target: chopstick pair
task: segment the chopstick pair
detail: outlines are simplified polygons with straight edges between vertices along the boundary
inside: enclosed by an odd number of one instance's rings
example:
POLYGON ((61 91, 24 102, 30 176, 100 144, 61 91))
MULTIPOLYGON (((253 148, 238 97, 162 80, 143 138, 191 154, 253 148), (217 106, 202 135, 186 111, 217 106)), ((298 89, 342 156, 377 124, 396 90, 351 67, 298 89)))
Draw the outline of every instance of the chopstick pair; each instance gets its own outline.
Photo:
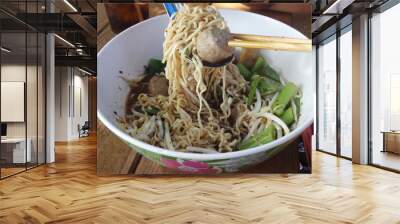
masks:
POLYGON ((282 37, 262 36, 258 35, 244 34, 232 34, 234 40, 230 40, 228 43, 229 46, 234 47, 250 48, 265 49, 279 51, 303 51, 307 52, 312 50, 311 40, 307 39, 301 39, 282 37))

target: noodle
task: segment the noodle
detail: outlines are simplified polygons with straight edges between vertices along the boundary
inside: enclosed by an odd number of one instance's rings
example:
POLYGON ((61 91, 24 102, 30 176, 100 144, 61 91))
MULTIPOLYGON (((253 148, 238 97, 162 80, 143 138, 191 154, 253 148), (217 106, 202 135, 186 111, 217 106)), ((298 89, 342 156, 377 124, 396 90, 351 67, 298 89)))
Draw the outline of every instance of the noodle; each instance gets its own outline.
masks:
MULTIPOLYGON (((270 105, 276 98, 278 93, 261 97, 260 91, 256 91, 257 102, 253 105, 253 112, 246 104, 246 95, 249 90, 249 83, 245 80, 236 66, 231 63, 221 67, 213 68, 204 66, 197 52, 196 41, 199 34, 204 30, 213 28, 227 29, 227 25, 223 18, 213 6, 200 7, 190 7, 186 4, 170 22, 165 32, 165 40, 163 44, 163 57, 162 61, 166 66, 163 74, 168 81, 168 96, 151 96, 145 93, 139 94, 136 101, 130 106, 131 114, 126 116, 125 125, 132 135, 152 144, 176 151, 194 151, 200 153, 228 152, 236 150, 238 145, 243 139, 247 139, 261 127, 265 127, 273 121, 275 126, 279 127, 279 135, 285 135, 290 131, 285 123, 271 113, 270 105), (158 113, 151 115, 141 112, 150 107, 154 107, 159 109, 158 113)), ((282 76, 280 82, 284 82, 282 76)))
MULTIPOLYGON (((212 68, 204 67, 201 60, 196 51, 196 38, 201 31, 214 27, 222 29, 226 29, 226 24, 223 19, 213 7, 188 7, 186 4, 170 23, 166 30, 164 46, 164 55, 163 62, 166 63, 165 73, 166 77, 170 82, 169 89, 169 104, 175 106, 175 111, 184 111, 192 117, 192 121, 185 120, 187 128, 182 134, 192 136, 194 130, 198 132, 195 139, 189 138, 185 145, 188 146, 195 146, 208 147, 220 145, 219 151, 229 150, 226 144, 220 144, 224 142, 228 143, 241 136, 232 136, 231 132, 213 124, 224 124, 230 115, 230 106, 233 102, 233 95, 227 92, 228 84, 227 79, 232 80, 237 80, 238 71, 231 67, 236 67, 231 64, 220 68, 212 68), (209 102, 219 102, 219 107, 210 106, 209 102), (205 144, 195 144, 201 142, 209 142, 205 144), (197 96, 193 101, 193 96, 197 96), (192 113, 196 110, 196 114, 192 113), (213 136, 212 140, 209 136, 213 136)), ((171 126, 171 133, 172 141, 177 140, 173 138, 177 133, 177 129, 182 128, 182 125, 171 126)), ((245 88, 232 88, 234 94, 239 92, 245 88)), ((177 122, 182 116, 174 121, 177 122)), ((245 82, 243 79, 239 81, 245 82)))

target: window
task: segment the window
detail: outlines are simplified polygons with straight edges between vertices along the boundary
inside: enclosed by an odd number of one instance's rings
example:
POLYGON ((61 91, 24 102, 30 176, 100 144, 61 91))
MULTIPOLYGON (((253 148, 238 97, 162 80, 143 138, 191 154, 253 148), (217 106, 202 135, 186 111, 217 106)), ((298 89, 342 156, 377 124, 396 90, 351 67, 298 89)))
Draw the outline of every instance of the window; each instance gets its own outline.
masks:
POLYGON ((399 98, 400 94, 400 73, 396 74, 390 74, 390 118, 389 116, 390 124, 390 130, 400 130, 400 102, 399 98))
POLYGON ((346 30, 340 37, 340 154, 345 157, 352 158, 352 38, 351 25, 348 31, 346 30))
POLYGON ((319 46, 318 51, 318 115, 319 119, 318 124, 318 142, 317 149, 328 152, 332 153, 336 153, 336 105, 336 41, 334 36, 331 41, 328 41, 319 46))
MULTIPOLYGON (((0 24, 0 44, 1 48, 0 67, 0 90, 2 96, 0 98, 0 108, 1 114, 8 115, 2 117, 0 121, 2 128, 2 138, 0 146, 0 178, 4 178, 37 166, 45 162, 45 62, 46 55, 45 48, 46 41, 45 34, 36 29, 25 24, 11 15, 0 11, 0 17, 9 22, 0 24), (15 97, 11 99, 11 95, 15 97)), ((18 6, 21 14, 25 13, 36 13, 43 12, 44 1, 16 2, 11 1, 9 2, 1 2, 0 7, 5 7, 11 10, 18 6)))
POLYGON ((372 143, 372 147, 370 153, 372 164, 396 170, 400 170, 400 132, 391 132, 394 131, 400 131, 400 102, 399 98, 400 94, 400 64, 398 58, 398 52, 400 52, 400 45, 398 41, 400 38, 400 33, 397 28, 400 20, 400 3, 381 13, 374 14, 371 20, 371 61, 371 79, 370 116, 371 125, 370 126, 370 136, 372 143))

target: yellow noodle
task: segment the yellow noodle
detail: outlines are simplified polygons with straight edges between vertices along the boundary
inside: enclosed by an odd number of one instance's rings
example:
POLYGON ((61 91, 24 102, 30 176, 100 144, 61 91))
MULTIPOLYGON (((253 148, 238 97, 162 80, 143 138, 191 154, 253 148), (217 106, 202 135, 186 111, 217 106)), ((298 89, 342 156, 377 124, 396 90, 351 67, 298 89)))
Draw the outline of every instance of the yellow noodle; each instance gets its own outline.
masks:
POLYGON ((149 131, 153 135, 142 139, 152 144, 177 151, 187 151, 187 147, 200 147, 214 150, 221 152, 229 152, 235 150, 238 144, 247 133, 257 118, 252 115, 246 105, 245 100, 249 85, 240 74, 238 68, 232 64, 216 68, 204 67, 197 52, 196 45, 197 37, 202 31, 215 27, 227 29, 226 22, 213 6, 200 6, 190 7, 186 4, 175 16, 169 24, 165 32, 165 40, 163 44, 163 61, 166 65, 164 75, 169 82, 168 97, 162 96, 156 97, 141 93, 131 109, 138 108, 144 110, 150 106, 156 107, 161 110, 155 115, 136 112, 128 118, 126 127, 135 131, 129 133, 139 133, 143 126, 148 127, 147 122, 153 122, 150 116, 156 116, 157 125, 163 120, 164 127, 162 131, 159 124, 149 131), (234 107, 238 111, 236 119, 228 119, 233 113, 234 107), (158 133, 164 133, 164 138, 158 133))

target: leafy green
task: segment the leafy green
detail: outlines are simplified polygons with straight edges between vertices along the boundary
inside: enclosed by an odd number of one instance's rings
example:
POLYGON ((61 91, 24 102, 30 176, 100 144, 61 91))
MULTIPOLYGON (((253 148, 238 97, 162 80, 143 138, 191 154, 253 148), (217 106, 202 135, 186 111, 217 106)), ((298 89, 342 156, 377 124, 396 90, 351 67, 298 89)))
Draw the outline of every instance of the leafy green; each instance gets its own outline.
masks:
POLYGON ((297 93, 298 89, 296 85, 290 82, 288 82, 282 89, 279 93, 276 99, 272 104, 272 112, 277 115, 279 116, 282 115, 286 107, 290 101, 295 95, 297 93))
POLYGON ((266 63, 263 57, 261 56, 259 56, 256 61, 251 71, 253 73, 258 73, 263 69, 266 64, 266 63))
POLYGON ((284 112, 280 117, 282 121, 284 121, 289 127, 295 120, 295 115, 292 107, 287 108, 284 112))
POLYGON ((247 104, 250 105, 253 103, 256 96, 256 91, 260 81, 261 81, 262 77, 256 74, 254 74, 252 78, 252 80, 250 84, 250 89, 247 100, 247 104))
POLYGON ((261 70, 260 75, 265 76, 275 81, 280 82, 280 77, 279 75, 270 65, 266 63, 263 69, 261 70))
POLYGON ((267 95, 272 94, 280 90, 281 88, 282 87, 280 83, 268 78, 264 77, 263 76, 259 83, 258 88, 259 92, 260 90, 261 95, 267 95))
POLYGON ((149 115, 156 115, 160 110, 159 108, 152 106, 149 107, 145 109, 145 113, 147 113, 149 115))
POLYGON ((164 72, 165 66, 166 65, 162 63, 162 61, 157 59, 151 58, 149 61, 147 66, 145 66, 145 73, 153 75, 162 72, 164 72))
POLYGON ((258 146, 264 144, 266 144, 276 139, 276 128, 273 126, 275 125, 270 124, 270 125, 258 133, 257 133, 251 137, 241 142, 238 147, 240 151, 241 150, 242 150, 258 146))
POLYGON ((253 74, 246 68, 246 66, 240 63, 236 65, 239 70, 240 73, 246 80, 250 81, 253 74))

